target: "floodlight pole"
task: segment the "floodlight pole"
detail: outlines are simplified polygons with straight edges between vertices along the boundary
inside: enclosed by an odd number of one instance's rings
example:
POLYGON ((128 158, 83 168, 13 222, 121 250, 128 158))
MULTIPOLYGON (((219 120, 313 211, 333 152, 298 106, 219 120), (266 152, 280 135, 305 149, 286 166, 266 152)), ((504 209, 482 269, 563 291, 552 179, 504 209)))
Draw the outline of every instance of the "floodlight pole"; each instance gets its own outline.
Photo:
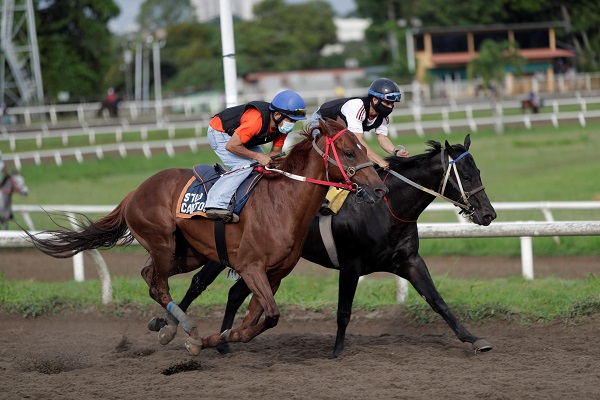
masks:
POLYGON ((235 50, 233 24, 231 9, 231 0, 220 0, 220 19, 222 43, 224 78, 225 83, 226 107, 231 107, 237 105, 237 77, 235 55, 235 50))

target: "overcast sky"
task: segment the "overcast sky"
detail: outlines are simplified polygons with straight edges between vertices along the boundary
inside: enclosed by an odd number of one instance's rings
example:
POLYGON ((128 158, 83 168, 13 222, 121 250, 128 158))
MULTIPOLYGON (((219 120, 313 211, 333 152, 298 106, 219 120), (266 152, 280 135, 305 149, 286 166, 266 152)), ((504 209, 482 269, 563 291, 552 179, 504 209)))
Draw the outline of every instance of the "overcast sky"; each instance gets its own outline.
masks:
MULTIPOLYGON (((144 0, 115 0, 121 10, 121 14, 116 18, 109 22, 109 29, 116 33, 124 33, 136 30, 135 19, 138 13, 140 6, 144 0)), ((343 16, 354 10, 355 6, 354 0, 327 0, 338 15, 343 16)), ((308 0, 285 0, 290 3, 298 3, 308 0)))

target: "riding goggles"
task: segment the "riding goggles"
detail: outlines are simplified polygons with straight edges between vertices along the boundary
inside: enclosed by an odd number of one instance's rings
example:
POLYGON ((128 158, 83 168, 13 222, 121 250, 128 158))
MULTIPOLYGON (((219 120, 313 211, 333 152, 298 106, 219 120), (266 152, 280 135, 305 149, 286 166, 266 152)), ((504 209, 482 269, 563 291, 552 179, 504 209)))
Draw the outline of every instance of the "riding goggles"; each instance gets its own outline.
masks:
POLYGON ((401 93, 386 93, 381 96, 381 99, 386 101, 395 102, 399 102, 401 99, 401 93))
POLYGON ((394 102, 399 102, 401 99, 401 93, 397 92, 391 93, 386 93, 384 94, 376 92, 370 90, 369 89, 368 94, 378 98, 385 101, 394 102))
POLYGON ((302 117, 306 116, 306 109, 304 108, 297 108, 299 109, 291 110, 284 110, 284 114, 286 115, 293 116, 302 116, 302 117))

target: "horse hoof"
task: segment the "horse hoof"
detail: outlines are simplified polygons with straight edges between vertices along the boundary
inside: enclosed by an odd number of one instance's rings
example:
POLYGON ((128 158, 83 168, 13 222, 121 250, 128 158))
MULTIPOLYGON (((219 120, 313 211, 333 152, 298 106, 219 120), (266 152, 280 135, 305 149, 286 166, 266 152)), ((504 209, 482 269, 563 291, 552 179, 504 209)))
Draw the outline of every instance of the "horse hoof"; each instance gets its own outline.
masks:
POLYGON ((191 338, 188 338, 185 343, 185 346, 190 355, 194 356, 198 356, 200 353, 202 349, 202 345, 201 340, 197 341, 191 338))
POLYGON ((150 331, 159 332, 161 328, 165 326, 166 324, 164 319, 162 318, 154 317, 149 321, 147 326, 149 330, 150 331))
POLYGON ((159 332, 158 336, 159 342, 160 344, 165 345, 169 343, 173 340, 176 335, 177 331, 177 327, 172 325, 166 325, 160 329, 159 332))
POLYGON ((230 354, 232 352, 228 343, 226 343, 217 346, 217 351, 222 355, 230 354))
POLYGON ((490 343, 483 339, 478 339, 477 341, 472 344, 472 347, 475 352, 485 352, 489 351, 493 349, 493 347, 490 343))

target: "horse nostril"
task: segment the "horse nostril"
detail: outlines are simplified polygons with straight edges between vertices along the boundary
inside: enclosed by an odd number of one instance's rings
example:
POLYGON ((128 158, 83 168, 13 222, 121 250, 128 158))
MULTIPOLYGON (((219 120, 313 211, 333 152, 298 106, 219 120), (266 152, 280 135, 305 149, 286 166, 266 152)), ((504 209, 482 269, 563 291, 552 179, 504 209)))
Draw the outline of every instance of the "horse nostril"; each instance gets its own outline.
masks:
POLYGON ((375 189, 375 194, 376 192, 377 197, 381 198, 385 196, 389 191, 389 189, 388 188, 384 186, 385 187, 380 187, 375 189))

